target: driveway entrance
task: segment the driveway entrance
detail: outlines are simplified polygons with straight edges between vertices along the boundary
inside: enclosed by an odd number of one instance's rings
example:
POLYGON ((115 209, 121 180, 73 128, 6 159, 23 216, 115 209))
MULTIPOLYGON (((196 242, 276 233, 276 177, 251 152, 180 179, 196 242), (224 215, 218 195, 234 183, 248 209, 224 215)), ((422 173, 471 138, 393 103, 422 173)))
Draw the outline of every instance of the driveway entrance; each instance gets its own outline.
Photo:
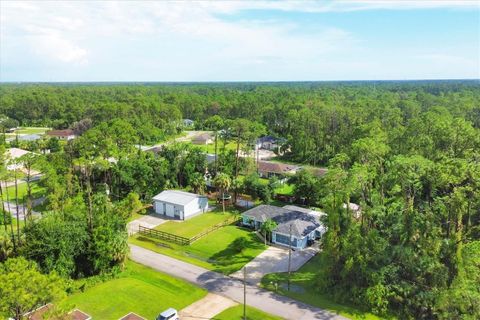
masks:
MULTIPOLYGON (((288 249, 270 246, 246 265, 247 271, 247 282, 251 284, 258 285, 263 277, 267 274, 271 273, 288 272, 288 249)), ((310 247, 303 250, 292 251, 291 258, 291 271, 296 271, 313 257, 317 253, 317 249, 310 247)), ((230 275, 239 279, 243 279, 243 270, 240 270, 230 275)))

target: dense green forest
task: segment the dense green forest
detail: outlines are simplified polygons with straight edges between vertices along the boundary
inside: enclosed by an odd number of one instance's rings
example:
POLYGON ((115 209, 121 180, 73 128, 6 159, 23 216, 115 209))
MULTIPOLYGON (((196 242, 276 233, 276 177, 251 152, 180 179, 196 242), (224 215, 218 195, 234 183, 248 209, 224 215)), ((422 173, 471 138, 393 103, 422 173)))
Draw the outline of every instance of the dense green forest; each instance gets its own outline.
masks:
MULTIPOLYGON (((480 86, 478 81, 402 82, 179 84, 4 84, 0 86, 0 114, 23 125, 73 128, 82 135, 69 143, 55 145, 55 152, 31 160, 44 174, 41 183, 46 189, 46 212, 40 221, 27 221, 23 231, 16 230, 3 213, 5 236, 2 240, 2 259, 20 255, 37 262, 42 272, 77 278, 105 273, 121 265, 128 253, 125 226, 132 212, 142 209, 141 201, 149 202, 152 195, 166 188, 205 189, 203 175, 207 167, 213 176, 227 176, 234 191, 254 194, 267 202, 273 197, 271 185, 260 186, 248 160, 239 158, 238 150, 248 148, 260 135, 269 134, 286 139, 282 148, 284 160, 329 168, 328 172, 319 178, 303 170, 291 179, 295 194, 311 206, 321 207, 328 215, 325 222, 328 228, 323 244, 324 263, 318 271, 317 282, 319 292, 328 293, 337 300, 364 307, 380 315, 395 315, 402 319, 479 319, 480 312, 480 86), (156 155, 139 151, 137 144, 155 144, 181 133, 185 117, 194 120, 196 129, 213 130, 220 140, 218 163, 208 165, 200 148, 182 144, 170 144, 156 155), (357 202, 361 208, 361 216, 355 215, 344 203, 357 202), (237 143, 237 150, 226 150, 226 140, 237 143), (238 179, 239 173, 246 176, 243 182, 238 179)), ((2 176, 9 176, 2 158, 2 176)), ((1 153, 8 146, 3 142, 1 153)))

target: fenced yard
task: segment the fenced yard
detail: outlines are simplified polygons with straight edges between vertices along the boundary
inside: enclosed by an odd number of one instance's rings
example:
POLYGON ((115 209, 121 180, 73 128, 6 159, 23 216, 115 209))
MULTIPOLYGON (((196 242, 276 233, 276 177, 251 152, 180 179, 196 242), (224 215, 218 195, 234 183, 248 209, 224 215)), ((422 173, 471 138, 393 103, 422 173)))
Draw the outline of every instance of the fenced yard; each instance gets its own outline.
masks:
MULTIPOLYGON (((198 219, 209 214, 205 214, 200 216, 193 218, 184 222, 178 222, 170 221, 155 228, 154 229, 141 226, 139 226, 139 234, 145 236, 175 243, 181 245, 189 245, 195 241, 225 226, 233 224, 237 222, 239 218, 232 215, 224 215, 221 220, 221 222, 211 225, 211 222, 216 220, 210 219, 204 219, 210 222, 210 224, 201 223, 201 224, 194 223, 202 220, 198 219), (203 230, 188 238, 181 234, 187 235, 192 234, 192 232, 197 230, 203 230), (173 232, 162 231, 164 230, 170 230, 173 232), (169 226, 163 227, 168 224, 169 226), (197 220, 192 221, 193 219, 197 220)), ((220 214, 214 214, 218 216, 220 214)))

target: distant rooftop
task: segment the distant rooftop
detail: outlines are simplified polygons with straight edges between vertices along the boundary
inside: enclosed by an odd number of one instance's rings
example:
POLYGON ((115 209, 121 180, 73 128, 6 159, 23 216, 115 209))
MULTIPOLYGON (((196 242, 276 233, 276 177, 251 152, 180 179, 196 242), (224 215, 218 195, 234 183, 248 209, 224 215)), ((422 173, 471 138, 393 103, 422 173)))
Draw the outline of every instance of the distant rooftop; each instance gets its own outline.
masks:
POLYGON ((7 151, 8 155, 10 159, 15 159, 20 157, 26 154, 31 153, 30 151, 25 150, 18 148, 9 148, 7 151))
POLYGON ((47 131, 47 135, 51 136, 60 137, 66 137, 75 135, 74 131, 70 129, 65 129, 61 130, 53 130, 47 131))
POLYGON ((290 173, 291 171, 295 171, 299 169, 300 169, 300 167, 296 165, 274 162, 263 161, 259 161, 258 163, 258 167, 259 171, 266 172, 270 172, 279 174, 290 173))

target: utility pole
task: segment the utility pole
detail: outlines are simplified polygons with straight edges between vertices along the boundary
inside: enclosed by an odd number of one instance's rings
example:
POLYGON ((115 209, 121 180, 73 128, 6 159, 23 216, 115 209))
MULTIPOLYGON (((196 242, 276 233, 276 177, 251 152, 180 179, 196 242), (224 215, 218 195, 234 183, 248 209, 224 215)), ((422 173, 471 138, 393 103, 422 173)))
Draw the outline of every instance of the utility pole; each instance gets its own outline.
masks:
POLYGON ((244 267, 243 270, 243 275, 244 291, 244 295, 243 312, 243 319, 246 320, 247 320, 246 315, 246 269, 248 268, 244 267))
POLYGON ((291 268, 291 263, 292 239, 292 226, 290 223, 289 230, 289 248, 288 265, 288 277, 287 286, 287 290, 290 291, 290 286, 291 268))

